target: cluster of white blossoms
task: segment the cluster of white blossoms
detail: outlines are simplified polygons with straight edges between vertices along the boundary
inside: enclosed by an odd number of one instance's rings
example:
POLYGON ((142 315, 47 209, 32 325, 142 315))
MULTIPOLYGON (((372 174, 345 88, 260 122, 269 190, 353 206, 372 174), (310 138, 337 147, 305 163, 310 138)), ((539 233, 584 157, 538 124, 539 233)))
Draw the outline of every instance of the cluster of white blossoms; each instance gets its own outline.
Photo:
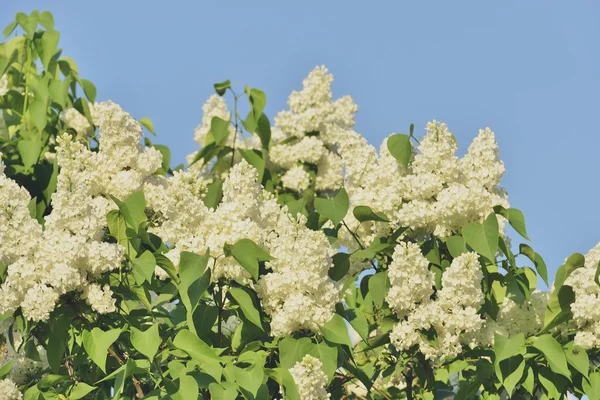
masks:
POLYGON ((20 307, 26 318, 35 321, 47 320, 60 296, 71 291, 80 292, 93 309, 101 313, 114 311, 115 300, 109 287, 102 288, 93 282, 103 273, 119 268, 125 251, 120 244, 103 242, 107 224, 106 214, 117 207, 110 195, 123 199, 142 188, 162 163, 161 153, 152 148, 145 148, 139 144, 142 133, 140 124, 113 102, 95 104, 94 119, 100 130, 99 151, 91 151, 82 143, 65 134, 58 138, 57 159, 60 170, 57 179, 57 190, 52 196, 52 213, 45 217, 44 231, 36 220, 29 216, 28 204, 31 199, 25 190, 1 173, 0 182, 0 261, 7 266, 7 276, 0 288, 0 314, 13 312, 20 307))
POLYGON ((530 298, 519 304, 513 300, 507 297, 504 298, 495 320, 487 316, 483 327, 480 331, 464 336, 472 339, 466 339, 471 347, 481 346, 486 347, 494 347, 495 335, 499 335, 509 337, 522 333, 526 338, 537 333, 544 327, 544 318, 550 293, 537 290, 532 292, 530 298))
MULTIPOLYGON (((288 99, 289 110, 281 111, 274 119, 275 124, 272 128, 272 147, 269 152, 269 164, 281 174, 283 187, 295 191, 300 192, 310 187, 316 190, 338 190, 344 182, 342 158, 337 153, 337 138, 340 132, 352 128, 357 107, 348 95, 332 102, 331 84, 333 77, 323 65, 314 69, 303 82, 303 89, 292 93, 288 99)), ((232 120, 224 98, 213 94, 203 106, 203 116, 201 124, 195 129, 195 141, 204 147, 214 141, 210 134, 212 117, 218 117, 226 121, 232 120)), ((229 123, 229 135, 225 144, 232 148, 236 139, 235 148, 260 148, 260 142, 256 135, 244 140, 237 138, 234 126, 229 123)), ((196 171, 204 166, 200 161, 190 167, 196 171)), ((198 152, 194 152, 186 158, 190 164, 198 152)), ((223 166, 229 166, 231 154, 222 162, 223 166)), ((238 153, 234 153, 235 161, 238 162, 241 158, 238 153)), ((217 165, 218 175, 225 172, 217 165)))
MULTIPOLYGON (((427 132, 416 149, 408 169, 393 165, 395 160, 390 155, 385 141, 378 158, 373 147, 368 145, 364 139, 355 133, 347 132, 340 142, 340 152, 346 168, 345 187, 354 206, 369 205, 372 209, 385 213, 394 226, 410 227, 415 232, 432 233, 439 236, 446 236, 458 231, 468 223, 485 219, 498 204, 508 208, 506 193, 498 186, 505 167, 498 156, 498 149, 493 132, 487 128, 481 130, 470 146, 466 155, 460 159, 456 156, 456 140, 445 124, 434 121, 427 124, 427 132)), ((352 223, 358 229, 373 231, 373 225, 381 227, 383 223, 372 223, 364 226, 352 223)), ((359 237, 375 237, 367 231, 359 237)), ((352 221, 350 214, 347 218, 352 221)))
POLYGON ((565 282, 565 285, 571 286, 575 294, 575 301, 571 305, 571 310, 573 314, 573 320, 577 329, 574 340, 575 344, 587 349, 600 348, 600 287, 595 281, 595 275, 600 263, 600 242, 586 254, 584 267, 579 268, 572 272, 565 282))
POLYGON ((14 382, 9 379, 0 380, 0 388, 1 398, 4 400, 22 400, 24 395, 19 391, 17 386, 14 382))
MULTIPOLYGON (((481 287, 481 281, 483 277, 477 253, 469 252, 461 255, 453 260, 451 264, 444 272, 442 276, 442 289, 437 292, 435 299, 421 295, 414 298, 415 304, 413 311, 406 315, 407 301, 406 296, 402 295, 397 299, 389 299, 394 303, 399 303, 403 304, 400 314, 401 321, 394 327, 390 337, 392 344, 400 351, 407 350, 416 345, 426 358, 436 362, 445 358, 455 356, 461 352, 465 339, 482 328, 484 321, 478 313, 480 307, 483 303, 484 297, 481 287), (437 341, 432 343, 424 338, 425 333, 434 333, 437 341)), ((397 251, 396 256, 401 257, 409 257, 410 261, 415 261, 420 257, 413 248, 408 251, 397 251)), ((417 264, 422 265, 427 261, 419 260, 417 264)))
MULTIPOLYGON (((85 116, 81 114, 78 110, 72 107, 64 109, 61 115, 61 120, 69 127, 76 131, 77 137, 85 141, 89 140, 95 133, 95 129, 90 123, 85 116)), ((90 112, 94 115, 95 113, 93 104, 89 104, 90 112)))
POLYGON ((281 170, 283 186, 296 191, 301 191, 313 185, 315 190, 337 190, 343 185, 343 166, 341 158, 337 151, 337 139, 339 132, 351 129, 354 125, 354 116, 358 108, 350 96, 345 96, 333 101, 331 87, 333 77, 323 65, 314 69, 303 82, 302 90, 292 92, 288 100, 289 110, 280 111, 274 119, 275 125, 272 130, 273 146, 269 154, 272 164, 281 170), (317 169, 313 180, 308 173, 300 174, 299 170, 306 170, 310 167, 317 169))
MULTIPOLYGON (((309 329, 315 331, 332 317, 335 305, 340 300, 340 289, 328 276, 328 271, 332 266, 333 249, 322 232, 309 230, 305 225, 306 220, 301 216, 293 217, 277 203, 274 195, 264 190, 258 181, 256 169, 243 160, 232 168, 223 185, 223 199, 216 209, 209 209, 203 202, 206 184, 197 172, 176 172, 172 178, 161 178, 147 184, 145 190, 148 207, 156 213, 155 224, 150 229, 170 244, 171 248, 167 255, 177 266, 182 250, 204 255, 208 249, 215 261, 210 263, 212 281, 222 278, 252 285, 251 276, 234 258, 225 254, 224 247, 227 243, 231 245, 242 239, 249 239, 268 251, 274 259, 266 262, 265 266, 270 272, 260 278, 256 286, 265 310, 272 318, 271 328, 274 335, 284 335, 302 329, 309 329)), ((160 278, 167 278, 161 270, 156 269, 160 278)))
POLYGON ((386 298, 387 302, 399 317, 403 317, 415 310, 415 308, 421 304, 428 303, 432 294, 435 283, 435 277, 428 268, 429 263, 422 254, 418 244, 410 242, 402 242, 396 246, 391 264, 389 265, 388 274, 391 283, 391 287, 386 298))
POLYGON ((301 361, 296 363, 289 371, 293 378, 296 386, 299 397, 302 400, 320 400, 329 399, 331 395, 327 392, 326 388, 328 381, 327 377, 323 371, 323 364, 319 359, 307 354, 306 354, 301 361))

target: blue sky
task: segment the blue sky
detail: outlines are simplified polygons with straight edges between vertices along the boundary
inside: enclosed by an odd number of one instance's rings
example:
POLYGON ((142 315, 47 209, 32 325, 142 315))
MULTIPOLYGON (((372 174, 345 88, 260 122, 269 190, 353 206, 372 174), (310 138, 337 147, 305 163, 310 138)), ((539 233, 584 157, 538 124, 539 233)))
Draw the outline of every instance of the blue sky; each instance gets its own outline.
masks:
POLYGON ((271 117, 286 106, 287 94, 301 87, 301 81, 315 65, 325 64, 335 75, 334 97, 351 94, 359 106, 356 129, 376 146, 391 132, 406 132, 411 122, 422 135, 426 121, 436 119, 448 123, 464 151, 479 129, 488 126, 496 132, 507 171, 503 180, 512 206, 524 211, 533 247, 544 256, 552 274, 569 253, 585 252, 600 240, 600 193, 599 164, 600 134, 596 119, 600 114, 600 54, 598 50, 600 3, 591 0, 565 1, 454 2, 346 1, 162 2, 122 1, 44 1, 1 0, 0 23, 6 25, 17 11, 49 10, 54 14, 64 53, 77 61, 81 75, 97 84, 99 100, 112 99, 138 118, 148 116, 153 120, 159 137, 156 141, 170 145, 177 163, 196 147, 192 131, 201 119, 201 105, 212 92, 212 83, 228 79, 241 88, 246 84, 263 89, 268 95, 267 113, 271 117))

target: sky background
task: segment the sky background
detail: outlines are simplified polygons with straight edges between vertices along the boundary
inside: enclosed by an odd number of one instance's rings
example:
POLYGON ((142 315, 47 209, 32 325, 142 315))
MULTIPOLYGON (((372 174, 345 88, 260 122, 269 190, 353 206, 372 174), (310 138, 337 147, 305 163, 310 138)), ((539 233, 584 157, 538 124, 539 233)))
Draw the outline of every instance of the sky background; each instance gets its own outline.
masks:
POLYGON ((461 154, 480 129, 488 126, 495 130, 507 171, 503 180, 511 205, 524 211, 533 247, 544 257, 552 275, 565 258, 573 252, 586 252, 600 240, 599 128, 600 102, 599 2, 591 0, 565 1, 441 1, 405 2, 311 1, 293 2, 267 1, 186 2, 178 1, 47 1, 0 0, 0 23, 4 28, 18 11, 50 10, 54 15, 63 54, 77 61, 81 76, 94 82, 98 89, 98 100, 113 100, 137 118, 151 117, 158 134, 157 143, 168 144, 172 148, 174 165, 184 161, 186 155, 197 148, 192 132, 202 119, 201 106, 213 92, 212 84, 229 78, 240 91, 245 84, 265 90, 268 100, 266 111, 270 118, 285 107, 290 91, 301 89, 301 81, 317 65, 325 64, 334 75, 334 98, 349 94, 359 106, 355 128, 377 147, 388 134, 406 132, 412 122, 419 137, 423 135, 426 122, 434 119, 446 122, 458 140, 461 154))

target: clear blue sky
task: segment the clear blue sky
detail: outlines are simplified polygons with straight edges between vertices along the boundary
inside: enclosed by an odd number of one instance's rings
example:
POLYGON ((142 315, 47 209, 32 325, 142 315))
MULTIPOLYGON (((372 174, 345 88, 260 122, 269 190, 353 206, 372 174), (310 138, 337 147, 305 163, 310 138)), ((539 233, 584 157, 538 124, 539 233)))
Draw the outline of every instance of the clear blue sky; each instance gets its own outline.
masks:
POLYGON ((385 1, 306 1, 296 2, 266 1, 96 1, 0 0, 0 22, 4 27, 17 12, 48 9, 54 14, 64 53, 77 61, 81 75, 97 84, 99 100, 112 99, 138 118, 145 116, 152 118, 159 135, 157 142, 169 144, 178 163, 194 148, 193 129, 201 121, 201 105, 212 92, 212 83, 230 78, 239 88, 246 84, 266 90, 268 98, 267 112, 269 116, 284 108, 287 96, 315 65, 324 64, 335 74, 334 97, 351 94, 359 106, 356 129, 377 146, 389 133, 406 131, 412 121, 421 135, 426 121, 435 119, 447 122, 464 150, 479 128, 489 126, 496 132, 507 171, 503 183, 509 193, 511 205, 524 211, 534 248, 543 255, 553 273, 571 252, 585 252, 600 240, 600 131, 597 120, 600 115, 600 23, 600 3, 592 0, 564 1, 429 1, 417 2, 385 1))

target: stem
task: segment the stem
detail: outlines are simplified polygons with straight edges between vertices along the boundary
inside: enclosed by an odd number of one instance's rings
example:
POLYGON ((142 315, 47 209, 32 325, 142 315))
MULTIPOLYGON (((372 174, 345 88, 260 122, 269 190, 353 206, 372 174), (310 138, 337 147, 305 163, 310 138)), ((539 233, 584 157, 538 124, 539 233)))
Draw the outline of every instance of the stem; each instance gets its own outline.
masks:
MULTIPOLYGON (((131 375, 131 378, 134 385, 136 389, 136 397, 140 399, 144 397, 144 393, 142 388, 141 385, 141 381, 134 376, 136 375, 131 375)), ((108 349, 109 354, 118 361, 121 366, 125 363, 122 357, 118 355, 111 345, 108 349)))

